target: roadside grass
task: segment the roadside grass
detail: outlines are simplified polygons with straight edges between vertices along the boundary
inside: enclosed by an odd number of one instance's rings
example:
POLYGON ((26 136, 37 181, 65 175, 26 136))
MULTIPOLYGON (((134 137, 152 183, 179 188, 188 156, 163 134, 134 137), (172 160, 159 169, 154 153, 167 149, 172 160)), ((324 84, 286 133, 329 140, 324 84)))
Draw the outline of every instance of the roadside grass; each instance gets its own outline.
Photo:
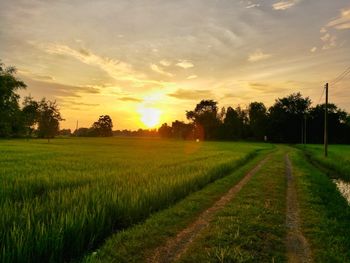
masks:
POLYGON ((285 240, 286 234, 285 221, 286 203, 286 190, 285 167, 284 163, 283 146, 279 146, 280 150, 272 155, 271 157, 265 164, 242 189, 234 199, 222 211, 218 212, 210 226, 202 232, 199 237, 190 247, 184 255, 180 258, 179 262, 279 262, 286 262, 286 255, 285 240))
MULTIPOLYGON (((293 166, 293 170, 297 185, 301 220, 304 235, 308 239, 312 249, 314 262, 322 262, 326 263, 331 262, 350 262, 350 207, 337 189, 335 185, 327 175, 308 162, 303 154, 300 150, 294 150, 290 155, 293 166)), ((337 161, 333 158, 334 166, 338 167, 337 161)))
POLYGON ((314 145, 310 144, 305 147, 301 145, 298 145, 298 148, 304 151, 309 159, 313 162, 317 162, 320 166, 330 170, 331 174, 329 175, 349 182, 350 180, 350 145, 329 145, 328 154, 328 158, 324 157, 324 150, 322 145, 314 145))
POLYGON ((165 243, 167 239, 175 236, 180 231, 193 221, 203 211, 208 208, 243 177, 250 170, 269 153, 272 149, 264 150, 259 152, 256 157, 228 175, 208 185, 201 190, 191 194, 173 206, 167 209, 153 214, 144 223, 138 224, 130 228, 120 232, 109 238, 103 246, 94 252, 84 258, 81 262, 87 263, 118 262, 144 262, 151 257, 154 249, 165 243))
POLYGON ((72 138, 52 140, 49 144, 43 140, 0 140, 0 178, 2 185, 0 189, 0 262, 65 262, 81 256, 100 245, 109 235, 143 221, 152 213, 166 208, 210 183, 226 175, 255 156, 257 151, 272 147, 266 144, 243 143, 170 141, 154 139, 104 138, 72 138))

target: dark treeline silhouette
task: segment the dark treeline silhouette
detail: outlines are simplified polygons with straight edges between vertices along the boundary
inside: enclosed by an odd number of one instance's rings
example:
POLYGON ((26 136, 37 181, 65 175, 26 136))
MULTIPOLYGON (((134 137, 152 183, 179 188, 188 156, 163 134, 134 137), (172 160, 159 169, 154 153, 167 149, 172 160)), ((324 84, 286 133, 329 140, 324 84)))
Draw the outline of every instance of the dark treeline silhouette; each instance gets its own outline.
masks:
POLYGON ((152 129, 150 130, 146 129, 130 130, 125 129, 123 130, 117 130, 113 131, 113 135, 115 136, 132 137, 158 137, 159 135, 156 129, 152 129))
POLYGON ((20 107, 19 102, 20 96, 15 92, 21 89, 25 89, 26 85, 15 77, 16 69, 13 67, 6 67, 0 61, 0 137, 30 137, 35 136, 49 139, 54 137, 59 131, 59 122, 63 120, 56 102, 49 101, 44 98, 40 101, 36 101, 30 96, 24 98, 22 107, 20 107))
MULTIPOLYGON (((175 121, 169 127, 166 122, 158 129, 159 135, 166 138, 198 139, 203 140, 247 140, 262 141, 267 140, 271 142, 286 143, 301 143, 306 133, 306 143, 323 143, 324 111, 324 105, 317 105, 311 108, 311 100, 307 97, 304 98, 300 93, 295 93, 286 97, 278 98, 275 102, 268 110, 262 102, 251 102, 248 107, 244 109, 239 106, 235 108, 229 107, 219 110, 216 101, 212 100, 203 100, 196 105, 195 109, 186 112, 186 116, 190 123, 175 121)), ((350 143, 350 117, 348 113, 340 109, 335 104, 328 104, 329 133, 329 143, 350 143)))
POLYGON ((109 135, 99 135, 94 128, 95 127, 87 128, 82 127, 72 133, 70 129, 62 129, 59 133, 59 135, 63 136, 67 136, 88 137, 94 137, 101 136, 105 137, 109 136, 130 137, 159 137, 159 132, 155 129, 147 130, 149 129, 128 130, 127 129, 121 130, 116 130, 112 131, 110 128, 107 134, 109 135))
MULTIPOLYGON (((56 102, 49 101, 44 98, 37 102, 30 96, 24 98, 22 108, 19 104, 20 96, 15 92, 26 87, 25 83, 15 77, 16 71, 14 67, 6 67, 0 62, 0 137, 27 137, 52 138, 57 135, 67 136, 92 137, 125 136, 152 137, 160 136, 166 138, 212 140, 248 140, 277 142, 284 143, 300 143, 305 133, 307 143, 323 143, 324 105, 311 106, 311 101, 308 97, 304 97, 298 92, 285 97, 276 99, 275 103, 268 109, 262 102, 251 102, 247 108, 236 107, 218 108, 218 102, 211 100, 203 100, 197 104, 193 110, 185 111, 189 123, 176 120, 169 127, 165 122, 158 130, 144 130, 140 129, 136 131, 122 130, 112 131, 113 126, 112 119, 107 115, 101 115, 97 121, 92 124, 90 128, 79 128, 72 133, 70 129, 59 130, 59 122, 63 120, 56 102)), ((328 104, 329 138, 329 143, 350 143, 350 117, 348 113, 340 109, 334 104, 328 104)))
POLYGON ((65 134, 68 135, 72 135, 80 137, 108 137, 113 136, 113 130, 112 132, 113 124, 112 120, 109 115, 101 115, 97 121, 93 123, 91 127, 89 128, 85 128, 83 127, 76 130, 75 130, 73 134, 65 134))
MULTIPOLYGON (((26 87, 25 83, 15 77, 16 71, 15 67, 6 67, 0 61, 0 137, 31 137, 46 138, 48 139, 53 138, 57 135, 70 136, 72 134, 70 129, 59 130, 59 124, 63 119, 61 115, 57 104, 44 98, 40 101, 36 101, 30 96, 24 98, 22 107, 20 106, 19 101, 20 97, 16 92, 21 89, 25 89, 26 87)), ((74 132, 74 135, 79 136, 98 136, 102 137, 113 136, 112 127, 113 129, 112 119, 107 115, 103 115, 89 128, 81 128, 74 132)))

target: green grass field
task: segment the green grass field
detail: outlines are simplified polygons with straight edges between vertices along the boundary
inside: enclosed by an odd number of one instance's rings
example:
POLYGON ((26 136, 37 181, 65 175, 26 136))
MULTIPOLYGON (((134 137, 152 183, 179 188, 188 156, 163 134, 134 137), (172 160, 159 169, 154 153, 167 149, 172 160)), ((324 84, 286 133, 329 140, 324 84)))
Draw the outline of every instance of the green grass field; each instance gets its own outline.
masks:
POLYGON ((324 159, 322 146, 312 145, 296 148, 287 146, 255 143, 223 142, 200 142, 134 138, 63 138, 52 140, 50 144, 45 140, 0 140, 0 178, 2 183, 0 191, 0 262, 106 262, 145 262, 157 248, 176 235, 243 178, 248 171, 268 154, 272 156, 252 178, 229 204, 215 215, 209 226, 198 236, 178 261, 183 262, 286 262, 285 236, 287 231, 285 223, 286 209, 286 182, 284 156, 289 153, 295 178, 300 212, 301 230, 309 242, 315 262, 350 262, 350 207, 339 192, 329 176, 335 174, 345 180, 350 172, 350 146, 330 145, 328 158, 324 159))
POLYGON ((324 150, 323 145, 308 145, 305 147, 300 145, 299 147, 308 153, 309 158, 313 161, 324 167, 333 171, 332 176, 339 177, 344 180, 350 181, 350 145, 330 145, 328 149, 328 156, 326 159, 324 156, 324 150))
POLYGON ((2 184, 0 196, 1 216, 0 220, 1 232, 1 262, 57 262, 79 257, 99 244, 108 236, 117 231, 128 227, 145 219, 152 213, 167 207, 191 193, 220 178, 225 176, 256 155, 258 151, 272 147, 266 144, 210 142, 165 141, 157 139, 99 138, 73 139, 57 139, 48 144, 46 140, 0 140, 0 176, 2 184))

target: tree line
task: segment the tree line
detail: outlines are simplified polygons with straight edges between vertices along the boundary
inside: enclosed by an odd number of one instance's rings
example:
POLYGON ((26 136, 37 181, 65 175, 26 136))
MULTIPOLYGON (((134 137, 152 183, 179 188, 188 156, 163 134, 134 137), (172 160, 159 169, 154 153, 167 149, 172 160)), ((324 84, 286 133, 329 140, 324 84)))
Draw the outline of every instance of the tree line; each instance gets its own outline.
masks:
MULTIPOLYGON (((299 143, 305 140, 309 143, 323 143, 324 111, 326 105, 320 104, 312 107, 310 98, 304 97, 298 92, 285 97, 276 99, 274 104, 268 108, 261 102, 252 102, 246 108, 236 107, 218 108, 218 102, 210 99, 200 101, 193 110, 186 111, 187 123, 175 119, 169 126, 166 122, 157 130, 144 130, 140 129, 136 131, 122 130, 113 131, 113 122, 109 115, 101 115, 98 120, 93 123, 90 128, 79 128, 72 133, 70 129, 59 130, 59 123, 63 120, 56 102, 44 99, 37 101, 30 96, 25 97, 21 107, 19 103, 20 96, 16 94, 18 90, 26 88, 26 84, 15 77, 16 69, 12 67, 6 67, 0 61, 0 137, 27 137, 52 138, 57 135, 87 137, 128 136, 144 136, 151 137, 160 136, 166 138, 210 140, 244 140, 265 141, 285 143, 299 143)), ((350 143, 350 115, 345 111, 339 108, 334 104, 328 104, 329 143, 350 143)))
MULTIPOLYGON (((26 84, 15 76, 17 70, 13 67, 6 67, 0 61, 0 137, 34 137, 51 139, 58 135, 71 135, 70 129, 59 130, 60 121, 64 120, 61 115, 57 102, 44 99, 37 101, 30 96, 25 97, 21 107, 19 101, 20 97, 16 92, 26 88, 26 84)), ((75 131, 73 135, 80 136, 113 136, 112 129, 113 125, 112 120, 108 115, 103 115, 89 128, 81 128, 75 131)))
POLYGON ((26 88, 26 84, 15 77, 16 69, 13 67, 6 67, 0 62, 0 137, 18 137, 23 136, 30 137, 34 135, 38 137, 51 139, 56 135, 59 128, 59 122, 63 120, 56 103, 48 100, 44 98, 39 101, 36 101, 30 96, 24 98, 22 107, 20 107, 19 102, 20 97, 15 91, 26 88))
MULTIPOLYGON (((211 100, 203 100, 199 102, 193 110, 186 111, 186 116, 190 123, 175 120, 170 127, 166 122, 158 130, 160 136, 168 138, 196 139, 205 140, 243 140, 266 141, 281 143, 299 143, 306 140, 309 143, 323 143, 323 133, 325 108, 324 104, 317 105, 312 108, 310 98, 304 97, 299 93, 295 93, 288 96, 276 99, 274 104, 268 108, 261 102, 252 102, 246 108, 236 107, 218 108, 218 102, 211 100)), ((339 108, 334 104, 328 104, 329 140, 330 143, 350 143, 350 115, 345 111, 339 108)))

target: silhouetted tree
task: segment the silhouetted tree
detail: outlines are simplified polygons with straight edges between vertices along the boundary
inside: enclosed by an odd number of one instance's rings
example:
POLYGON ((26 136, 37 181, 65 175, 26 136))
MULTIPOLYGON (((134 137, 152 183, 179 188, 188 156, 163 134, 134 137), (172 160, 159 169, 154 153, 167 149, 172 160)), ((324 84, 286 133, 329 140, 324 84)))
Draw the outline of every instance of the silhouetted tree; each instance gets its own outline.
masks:
POLYGON ((305 98, 304 99, 300 93, 295 93, 286 97, 277 99, 274 104, 269 110, 269 121, 268 136, 272 141, 277 142, 281 142, 296 143, 301 142, 301 131, 304 120, 304 116, 307 112, 310 106, 311 102, 308 97, 305 98))
POLYGON ((61 129, 58 134, 62 136, 71 136, 72 135, 71 130, 72 129, 61 129))
POLYGON ((249 104, 248 109, 250 131, 255 140, 263 140, 265 135, 266 135, 267 123, 267 110, 264 104, 260 102, 253 102, 249 104))
POLYGON ((224 139, 233 140, 237 140, 242 138, 242 126, 240 123, 239 115, 238 114, 232 107, 228 107, 226 111, 226 115, 225 116, 223 125, 225 130, 224 139))
POLYGON ((187 111, 186 114, 187 119, 193 121, 196 131, 203 130, 204 134, 204 139, 213 139, 217 138, 218 130, 220 125, 220 121, 218 117, 218 111, 217 102, 213 100, 203 100, 195 106, 194 111, 187 111))
POLYGON ((93 137, 97 136, 93 128, 87 128, 81 127, 74 131, 73 135, 79 137, 93 137))
POLYGON ((25 134, 27 137, 31 137, 35 128, 34 127, 37 122, 38 122, 39 116, 39 103, 32 98, 32 97, 29 96, 24 98, 23 106, 22 111, 23 124, 25 129, 25 134))
POLYGON ((106 137, 113 136, 112 130, 113 126, 112 119, 107 115, 101 115, 97 121, 93 123, 92 128, 96 133, 97 137, 98 136, 106 137))
POLYGON ((47 102, 45 98, 43 98, 39 104, 38 130, 38 137, 45 138, 47 138, 49 142, 51 140, 50 139, 55 137, 58 134, 59 130, 59 122, 63 120, 60 113, 55 101, 54 102, 48 101, 47 102))
POLYGON ((176 120, 177 121, 172 122, 172 136, 173 138, 184 139, 192 139, 193 137, 193 125, 184 123, 184 122, 176 120))
MULTIPOLYGON (((328 106, 328 122, 329 124, 328 129, 329 143, 350 143, 350 127, 347 123, 349 116, 346 112, 340 109, 334 104, 330 103, 328 106)), ((307 135, 308 133, 307 141, 311 143, 323 143, 324 120, 324 116, 325 106, 323 103, 322 105, 318 105, 310 109, 309 116, 307 120, 307 135)))
POLYGON ((159 135, 163 138, 168 138, 172 137, 172 127, 168 126, 167 123, 163 123, 165 124, 162 124, 160 128, 158 130, 159 135))
POLYGON ((23 127, 22 124, 19 105, 18 101, 20 96, 15 92, 20 89, 24 89, 26 86, 24 83, 15 77, 16 69, 13 67, 6 67, 0 60, 0 124, 0 137, 18 135, 21 131, 23 127))

